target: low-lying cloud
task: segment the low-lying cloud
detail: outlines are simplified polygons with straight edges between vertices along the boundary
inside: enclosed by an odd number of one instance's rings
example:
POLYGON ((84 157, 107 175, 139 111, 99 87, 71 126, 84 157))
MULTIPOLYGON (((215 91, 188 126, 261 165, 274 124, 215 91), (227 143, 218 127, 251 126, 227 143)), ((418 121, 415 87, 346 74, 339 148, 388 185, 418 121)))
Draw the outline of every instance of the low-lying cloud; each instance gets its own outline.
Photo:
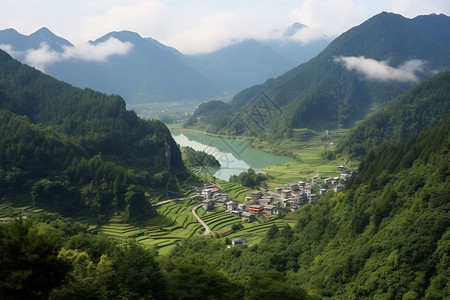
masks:
POLYGON ((28 64, 42 71, 45 71, 45 67, 49 65, 60 61, 74 59, 84 61, 94 61, 101 62, 106 61, 111 55, 125 55, 133 48, 133 44, 129 42, 123 42, 115 38, 111 37, 107 40, 96 44, 89 43, 85 43, 78 46, 63 46, 63 52, 58 52, 51 49, 47 43, 43 42, 38 49, 29 49, 25 51, 14 51, 10 45, 0 45, 0 48, 4 50, 17 59, 21 59, 24 63, 28 64))
POLYGON ((416 73, 424 71, 425 62, 421 60, 409 60, 405 62, 397 67, 390 66, 387 61, 379 61, 361 56, 357 57, 353 56, 346 57, 340 56, 334 58, 334 62, 343 64, 348 71, 354 70, 359 73, 364 75, 368 79, 382 81, 395 81, 415 83, 420 81, 416 74, 416 73))

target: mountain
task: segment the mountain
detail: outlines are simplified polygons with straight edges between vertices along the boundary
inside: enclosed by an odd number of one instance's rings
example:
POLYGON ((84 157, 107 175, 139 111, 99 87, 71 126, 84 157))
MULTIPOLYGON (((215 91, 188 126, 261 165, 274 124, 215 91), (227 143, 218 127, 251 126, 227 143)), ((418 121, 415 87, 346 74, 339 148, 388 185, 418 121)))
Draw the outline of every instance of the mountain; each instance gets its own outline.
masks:
POLYGON ((355 126, 343 139, 338 142, 338 152, 353 156, 364 156, 369 150, 378 146, 385 141, 394 142, 399 142, 421 132, 426 128, 432 128, 450 116, 450 72, 443 72, 419 84, 388 103, 379 111, 369 116, 363 121, 355 126))
MULTIPOLYGON (((70 42, 53 34, 50 30, 44 27, 28 36, 19 33, 13 29, 0 30, 0 44, 11 45, 14 51, 25 51, 31 49, 39 49, 44 41, 49 47, 55 51, 62 52, 64 47, 69 47, 73 46, 70 42)), ((19 55, 18 59, 22 60, 24 56, 19 55)))
POLYGON ((306 62, 318 55, 323 50, 327 47, 330 42, 326 37, 316 37, 317 33, 310 39, 303 39, 297 35, 301 36, 303 32, 310 32, 312 29, 303 24, 296 22, 287 28, 283 33, 281 39, 269 39, 261 42, 270 47, 279 54, 294 63, 294 67, 306 62))
MULTIPOLYGON (((270 78, 279 75, 312 57, 324 48, 323 40, 318 49, 314 43, 304 45, 288 40, 289 36, 284 37, 283 42, 274 40, 264 41, 248 40, 208 54, 185 56, 176 49, 166 46, 151 38, 143 38, 139 34, 127 31, 111 32, 86 45, 74 46, 70 42, 55 35, 46 28, 42 28, 29 36, 23 35, 12 29, 0 30, 0 45, 17 59, 40 69, 50 75, 74 85, 83 88, 87 87, 109 94, 119 94, 129 103, 139 103, 196 100, 205 101, 215 98, 223 99, 250 85, 261 83, 270 78), (121 42, 113 44, 110 39, 121 42)), ((293 28, 293 32, 299 29, 293 28)))
MULTIPOLYGON (((192 263, 209 266, 215 270, 220 270, 239 283, 254 279, 254 275, 277 271, 287 276, 283 281, 303 288, 314 299, 448 299, 450 295, 449 275, 450 227, 449 199, 450 189, 450 117, 434 127, 397 144, 385 143, 370 151, 362 161, 357 171, 339 192, 329 191, 315 203, 301 206, 296 213, 296 225, 282 229, 273 224, 259 244, 241 248, 226 249, 221 241, 210 239, 185 240, 170 256, 180 265, 192 263)), ((259 284, 257 289, 262 289, 263 284, 259 284)))
POLYGON ((219 106, 212 102, 210 112, 215 118, 209 117, 208 104, 202 106, 202 113, 195 112, 193 118, 186 123, 192 124, 199 120, 209 120, 210 132, 225 134, 256 136, 267 139, 297 138, 294 128, 332 129, 342 127, 351 127, 355 122, 364 118, 374 106, 380 106, 404 92, 416 83, 439 72, 450 69, 450 53, 447 36, 442 35, 450 29, 450 17, 443 15, 422 16, 410 19, 391 13, 381 13, 344 33, 333 41, 329 46, 316 57, 276 78, 268 80, 264 84, 253 86, 238 93, 223 111, 229 111, 227 115, 218 113, 214 108, 219 106))
POLYGON ((128 103, 157 102, 191 100, 205 100, 218 94, 208 79, 183 62, 181 53, 150 38, 143 38, 135 32, 122 31, 110 33, 90 43, 95 46, 105 42, 112 37, 124 43, 131 43, 132 47, 126 55, 114 55, 108 58, 108 62, 98 62, 73 60, 66 60, 58 62, 47 67, 48 73, 57 78, 81 87, 90 87, 111 94, 119 94, 125 98, 128 103))
POLYGON ((104 217, 116 212, 129 221, 135 221, 151 213, 151 208, 143 190, 156 197, 167 196, 168 191, 179 192, 178 185, 171 185, 172 179, 185 172, 180 151, 164 124, 157 120, 145 121, 138 118, 134 112, 125 110, 125 101, 118 96, 110 96, 88 89, 83 90, 57 80, 15 60, 6 53, 0 50, 0 138, 2 142, 0 146, 0 200, 15 203, 24 199, 32 199, 35 205, 44 207, 69 215, 84 213, 97 222, 101 222, 104 217))
POLYGON ((261 83, 270 78, 278 76, 292 68, 311 59, 322 51, 329 43, 326 39, 322 38, 305 43, 293 39, 294 35, 308 26, 299 23, 295 23, 287 29, 280 38, 262 40, 248 39, 207 54, 188 55, 186 57, 193 67, 206 77, 210 79, 221 91, 227 94, 233 94, 249 86, 261 83))
POLYGON ((240 90, 251 85, 263 82, 269 78, 280 75, 293 67, 294 63, 290 61, 276 52, 269 46, 263 44, 255 40, 247 40, 221 49, 212 53, 190 56, 188 58, 194 68, 206 77, 211 79, 212 82, 224 92, 229 94, 233 94, 240 90))
POLYGON ((41 67, 47 74, 82 88, 87 87, 110 94, 120 94, 129 103, 151 102, 160 101, 207 100, 219 94, 210 81, 183 61, 183 55, 174 48, 168 47, 151 38, 143 38, 136 33, 127 31, 112 32, 94 41, 90 41, 87 46, 75 47, 70 42, 58 37, 44 27, 29 36, 22 35, 13 29, 9 29, 0 31, 0 44, 12 52, 16 58, 23 62, 41 67), (33 50, 41 49, 48 55, 41 58, 40 53, 33 56, 26 56, 33 50), (117 48, 125 45, 129 48, 125 53, 116 52, 117 48), (110 38, 121 42, 112 45, 107 43, 110 38), (42 48, 44 42, 46 48, 42 48))

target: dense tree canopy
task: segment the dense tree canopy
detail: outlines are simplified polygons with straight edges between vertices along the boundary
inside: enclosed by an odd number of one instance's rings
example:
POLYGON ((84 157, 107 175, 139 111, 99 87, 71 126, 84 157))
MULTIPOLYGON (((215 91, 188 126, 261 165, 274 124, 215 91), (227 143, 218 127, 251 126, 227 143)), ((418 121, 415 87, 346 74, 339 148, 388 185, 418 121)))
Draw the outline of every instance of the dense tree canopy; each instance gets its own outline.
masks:
POLYGON ((256 273, 276 271, 283 273, 289 285, 298 285, 319 298, 352 298, 356 299, 381 297, 388 299, 444 299, 450 297, 449 234, 450 223, 449 202, 450 120, 447 119, 442 125, 398 144, 384 144, 369 153, 362 162, 358 171, 342 192, 329 192, 315 204, 308 204, 299 209, 297 225, 293 228, 287 228, 280 231, 269 229, 265 241, 249 247, 225 249, 223 242, 204 238, 186 241, 173 252, 171 258, 179 263, 203 264, 215 269, 224 270, 230 277, 243 281, 253 282, 256 273))
MULTIPOLYGON (((91 216, 101 222, 103 217, 114 212, 123 214, 128 221, 134 221, 150 213, 150 206, 145 196, 144 188, 156 197, 164 195, 171 178, 185 172, 180 151, 164 124, 156 120, 147 121, 139 119, 133 111, 126 111, 124 100, 117 96, 109 96, 87 89, 82 90, 56 80, 14 60, 4 52, 0 51, 0 153, 0 200, 16 201, 19 195, 29 195, 37 206, 42 206, 66 214, 74 214, 81 211, 89 211, 91 216)), ((179 188, 171 185, 170 189, 175 192, 179 188)))
POLYGON ((398 142, 406 139, 415 134, 420 133, 423 129, 435 126, 450 115, 450 72, 443 72, 423 82, 412 88, 400 96, 394 99, 384 106, 381 110, 370 116, 352 129, 348 135, 338 142, 338 148, 337 152, 347 154, 352 157, 357 156, 362 157, 371 149, 379 145, 384 141, 398 142))

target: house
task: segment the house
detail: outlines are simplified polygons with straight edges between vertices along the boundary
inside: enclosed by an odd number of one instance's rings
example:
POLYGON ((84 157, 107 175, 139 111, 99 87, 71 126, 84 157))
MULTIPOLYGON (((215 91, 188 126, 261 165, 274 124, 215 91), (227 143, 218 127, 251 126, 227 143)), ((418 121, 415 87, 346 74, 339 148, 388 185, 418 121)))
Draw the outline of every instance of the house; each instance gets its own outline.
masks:
POLYGON ((273 198, 272 197, 269 197, 265 198, 259 199, 259 201, 258 201, 260 205, 264 205, 264 206, 272 202, 273 200, 273 198))
POLYGON ((305 187, 306 183, 303 181, 298 181, 298 186, 301 187, 305 187))
POLYGON ((322 181, 324 181, 324 184, 329 185, 327 184, 331 184, 332 178, 328 177, 329 178, 326 178, 322 181))
POLYGON ((257 200, 261 197, 261 193, 257 191, 253 191, 255 192, 252 192, 251 196, 252 200, 257 200))
POLYGON ((256 219, 253 213, 249 212, 242 212, 241 217, 243 222, 247 222, 247 223, 255 221, 256 219))
POLYGON ((245 245, 246 241, 247 240, 243 239, 235 238, 234 240, 233 238, 231 242, 233 243, 231 245, 232 247, 245 245))
POLYGON ((215 193, 213 197, 216 200, 223 199, 225 202, 228 201, 228 194, 224 193, 215 193))
POLYGON ((298 191, 299 189, 299 185, 295 183, 296 184, 292 184, 289 186, 291 191, 298 191))
POLYGON ((238 210, 245 211, 247 210, 247 204, 238 204, 238 210))
POLYGON ((309 203, 315 202, 316 201, 318 197, 317 198, 317 194, 308 194, 307 197, 309 201, 309 203))
POLYGON ((264 206, 260 205, 251 205, 248 207, 248 211, 251 212, 258 214, 259 213, 263 211, 264 211, 264 206))
POLYGON ((202 194, 205 198, 210 199, 210 198, 212 194, 210 189, 203 189, 202 192, 202 194))
POLYGON ((271 215, 278 215, 279 213, 278 207, 277 207, 273 205, 268 205, 264 206, 264 211, 270 214, 271 215))
POLYGON ((325 195, 327 191, 328 190, 323 188, 322 189, 321 188, 319 192, 320 194, 321 195, 325 195))
POLYGON ((276 187, 275 190, 277 193, 281 193, 282 189, 281 187, 276 187))
POLYGON ((297 210, 298 210, 298 206, 294 205, 292 205, 291 208, 291 212, 293 212, 297 210))
POLYGON ((243 211, 237 210, 231 210, 231 212, 232 214, 237 216, 241 216, 242 212, 243 211))
POLYGON ((210 188, 211 192, 212 193, 216 193, 220 190, 219 189, 214 187, 215 188, 210 188))
POLYGON ((251 199, 252 201, 252 197, 245 197, 245 202, 248 203, 251 199))
POLYGON ((341 184, 337 184, 339 185, 334 186, 334 191, 337 192, 343 189, 345 187, 341 184))
POLYGON ((230 202, 226 202, 226 210, 231 211, 236 209, 237 207, 237 203, 236 203, 232 201, 228 201, 230 202))
POLYGON ((291 196, 291 190, 285 189, 284 189, 281 191, 283 198, 289 198, 287 197, 291 196))
POLYGON ((216 206, 221 207, 226 207, 226 204, 224 203, 228 202, 228 199, 220 198, 218 199, 216 199, 215 202, 216 206))
POLYGON ((211 200, 203 200, 202 203, 202 208, 206 211, 214 208, 214 202, 211 200))

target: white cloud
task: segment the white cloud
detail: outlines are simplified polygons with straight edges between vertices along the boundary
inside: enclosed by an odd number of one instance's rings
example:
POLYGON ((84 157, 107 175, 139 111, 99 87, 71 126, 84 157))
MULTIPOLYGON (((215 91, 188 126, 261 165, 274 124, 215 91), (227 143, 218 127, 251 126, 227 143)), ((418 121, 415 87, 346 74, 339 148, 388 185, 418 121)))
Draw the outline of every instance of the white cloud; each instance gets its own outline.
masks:
MULTIPOLYGON (((316 33, 325 34, 331 37, 335 37, 354 26, 361 23, 372 15, 374 14, 367 5, 359 3, 353 0, 305 0, 298 9, 293 9, 290 14, 291 20, 300 22, 315 30, 316 33)), ((310 31, 310 39, 313 37, 311 33, 315 33, 310 31)))
POLYGON ((21 32, 29 34, 44 26, 51 29, 54 33, 69 40, 75 44, 99 37, 109 32, 126 30, 138 32, 141 36, 154 38, 185 53, 195 53, 212 51, 235 42, 248 38, 260 39, 273 38, 274 29, 280 29, 279 33, 296 21, 309 26, 310 30, 303 29, 294 37, 301 42, 311 41, 324 35, 335 37, 354 26, 359 25, 365 20, 383 11, 390 11, 403 14, 409 18, 420 14, 439 13, 450 15, 450 0, 379 0, 375 1, 359 0, 233 0, 221 1, 199 0, 190 1, 168 0, 82 0, 72 1, 50 0, 35 1, 27 0, 2 0, 2 6, 6 9, 0 9, 0 29, 13 28, 21 32))
POLYGON ((133 48, 133 44, 129 42, 123 42, 115 38, 111 37, 109 39, 103 42, 95 44, 88 43, 84 43, 79 45, 75 47, 64 47, 64 51, 62 55, 62 59, 77 59, 87 61, 106 61, 109 56, 116 55, 123 55, 127 54, 129 50, 133 48))
POLYGON ((412 18, 418 15, 422 15, 434 13, 438 14, 443 13, 448 15, 450 11, 450 1, 446 0, 429 0, 425 1, 421 0, 392 0, 392 10, 397 13, 404 15, 406 17, 412 18))
POLYGON ((85 61, 96 61, 100 62, 105 61, 112 55, 126 55, 133 47, 132 43, 128 42, 122 42, 115 38, 111 37, 107 40, 97 44, 86 43, 75 46, 63 46, 63 52, 58 52, 51 49, 50 48, 47 43, 43 42, 38 49, 29 49, 25 51, 14 51, 11 45, 0 45, 0 48, 6 51, 12 56, 16 58, 23 57, 24 62, 42 71, 45 71, 45 67, 48 65, 59 61, 73 59, 85 61))
POLYGON ((315 29, 308 27, 304 27, 299 30, 293 35, 288 38, 291 40, 300 42, 303 44, 307 44, 316 40, 326 37, 323 33, 315 29))
POLYGON ((18 59, 23 53, 22 51, 15 51, 12 46, 13 45, 5 44, 0 44, 0 49, 4 50, 6 52, 14 58, 18 59))
POLYGON ((50 49, 48 45, 44 41, 38 49, 29 49, 25 51, 25 55, 24 60, 25 63, 34 67, 42 71, 45 71, 45 66, 61 60, 61 54, 55 51, 50 49))
POLYGON ((371 80, 386 81, 392 81, 409 82, 414 83, 419 82, 419 78, 416 75, 417 72, 423 72, 424 68, 425 62, 421 60, 410 60, 405 62, 396 68, 389 65, 387 61, 379 61, 362 56, 358 57, 347 57, 341 56, 334 59, 334 63, 341 63, 345 66, 347 70, 354 70, 371 80))

